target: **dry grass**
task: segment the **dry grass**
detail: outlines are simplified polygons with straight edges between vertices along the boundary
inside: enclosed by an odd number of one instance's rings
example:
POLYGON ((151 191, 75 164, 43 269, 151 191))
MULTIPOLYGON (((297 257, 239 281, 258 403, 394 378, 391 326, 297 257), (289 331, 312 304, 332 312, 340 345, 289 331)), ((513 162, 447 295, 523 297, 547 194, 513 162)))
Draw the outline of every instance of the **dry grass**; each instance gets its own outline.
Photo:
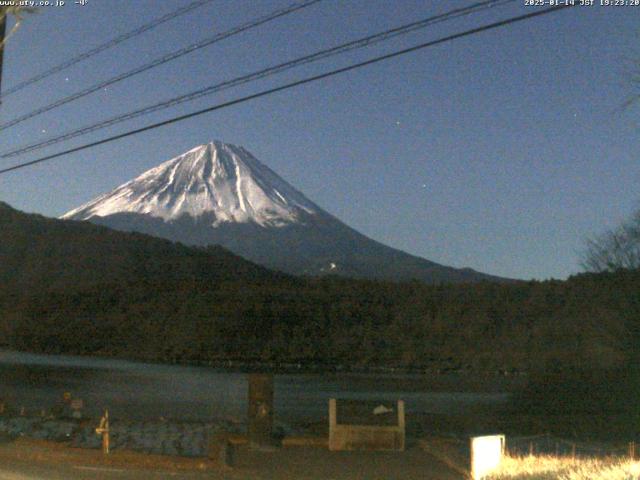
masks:
POLYGON ((640 461, 632 461, 627 458, 582 458, 574 459, 565 457, 541 456, 512 457, 506 456, 503 461, 499 470, 486 479, 489 480, 631 480, 640 480, 640 461))

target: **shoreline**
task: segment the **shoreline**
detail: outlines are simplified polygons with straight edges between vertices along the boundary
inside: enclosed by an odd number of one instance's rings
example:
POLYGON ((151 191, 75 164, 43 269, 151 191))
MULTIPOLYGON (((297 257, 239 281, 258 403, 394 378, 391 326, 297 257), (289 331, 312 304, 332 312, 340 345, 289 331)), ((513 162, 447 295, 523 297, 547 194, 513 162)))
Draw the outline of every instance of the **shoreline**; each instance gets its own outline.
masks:
POLYGON ((297 374, 347 374, 370 375, 414 375, 453 376, 462 378, 480 376, 487 378, 527 378, 530 374, 524 371, 495 369, 485 370, 457 367, 416 366, 350 365, 333 363, 295 362, 270 362, 234 359, 182 362, 181 361, 167 362, 128 356, 92 354, 86 355, 74 353, 50 353, 35 351, 22 351, 5 348, 0 348, 0 364, 5 363, 2 356, 25 356, 42 357, 42 362, 34 362, 28 364, 55 366, 67 366, 82 367, 74 363, 89 362, 88 368, 100 366, 90 364, 96 362, 110 362, 136 365, 140 366, 145 365, 160 367, 199 367, 208 368, 225 373, 262 373, 278 375, 297 374), (44 359, 63 359, 63 362, 45 362, 44 359))

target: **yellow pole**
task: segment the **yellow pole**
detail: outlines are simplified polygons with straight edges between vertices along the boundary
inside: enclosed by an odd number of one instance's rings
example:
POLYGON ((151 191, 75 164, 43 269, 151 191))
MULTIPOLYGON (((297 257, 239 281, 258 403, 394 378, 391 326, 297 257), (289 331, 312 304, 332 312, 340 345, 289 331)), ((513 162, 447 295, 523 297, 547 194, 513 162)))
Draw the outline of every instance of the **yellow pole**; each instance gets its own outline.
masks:
POLYGON ((106 409, 104 415, 101 419, 100 424, 95 430, 97 434, 102 436, 102 448, 104 454, 109 454, 110 452, 109 424, 109 418, 108 409, 106 409))

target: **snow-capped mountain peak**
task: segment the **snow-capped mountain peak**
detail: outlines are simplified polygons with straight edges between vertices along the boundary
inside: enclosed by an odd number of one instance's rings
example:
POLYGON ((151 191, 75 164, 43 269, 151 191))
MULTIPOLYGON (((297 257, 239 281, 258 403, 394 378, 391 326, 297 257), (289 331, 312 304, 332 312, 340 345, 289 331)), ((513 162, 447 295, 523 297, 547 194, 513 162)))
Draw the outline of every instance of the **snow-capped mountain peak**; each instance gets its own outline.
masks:
POLYGON ((169 222, 185 215, 195 218, 211 213, 215 219, 214 226, 227 222, 242 223, 252 222, 261 226, 282 226, 299 221, 301 213, 316 214, 321 210, 317 206, 242 147, 215 141, 197 147, 150 170, 115 189, 65 214, 62 218, 84 220, 94 217, 104 217, 120 213, 145 214, 169 222))

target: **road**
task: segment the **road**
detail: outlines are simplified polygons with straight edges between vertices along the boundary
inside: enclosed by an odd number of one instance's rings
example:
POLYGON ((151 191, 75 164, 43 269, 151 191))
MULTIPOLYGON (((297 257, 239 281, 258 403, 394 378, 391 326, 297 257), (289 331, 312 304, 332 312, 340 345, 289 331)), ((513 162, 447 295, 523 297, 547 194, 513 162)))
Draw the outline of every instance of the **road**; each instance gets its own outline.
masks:
POLYGON ((173 472, 133 469, 128 469, 109 467, 101 467, 77 465, 68 466, 37 464, 28 464, 20 462, 9 462, 3 461, 0 467, 0 480, 67 480, 71 479, 84 480, 162 480, 167 479, 176 480, 180 479, 191 480, 208 479, 206 480, 225 479, 234 479, 239 478, 232 474, 226 474, 222 472, 173 472))
POLYGON ((461 476, 440 460, 416 446, 404 452, 329 452, 326 448, 308 447, 282 448, 272 452, 256 451, 243 447, 236 452, 233 468, 222 466, 206 459, 190 459, 149 455, 118 451, 105 458, 101 452, 67 448, 63 445, 21 439, 15 442, 0 444, 0 480, 165 480, 291 480, 352 480, 361 479, 410 480, 417 479, 460 480, 461 476))

